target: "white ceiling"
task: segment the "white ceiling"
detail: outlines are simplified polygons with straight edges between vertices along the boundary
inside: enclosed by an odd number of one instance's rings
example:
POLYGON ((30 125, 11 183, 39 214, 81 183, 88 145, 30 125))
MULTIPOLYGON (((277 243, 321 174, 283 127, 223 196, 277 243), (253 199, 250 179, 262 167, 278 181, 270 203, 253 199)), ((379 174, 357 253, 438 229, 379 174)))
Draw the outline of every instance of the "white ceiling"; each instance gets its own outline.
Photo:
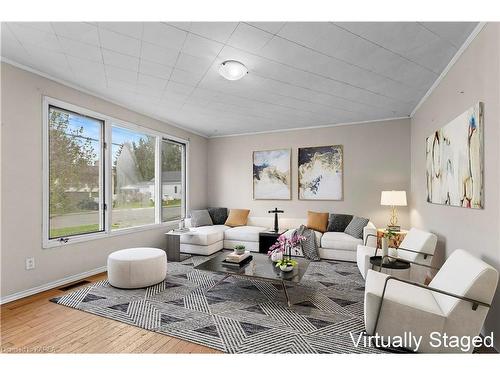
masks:
POLYGON ((477 23, 367 23, 233 22, 130 23, 36 23, 2 23, 1 50, 2 57, 80 87, 132 109, 208 136, 233 134, 357 122, 408 116, 428 90, 473 30, 477 23), (239 60, 247 66, 249 74, 239 81, 227 81, 218 74, 218 64, 227 59, 239 60))

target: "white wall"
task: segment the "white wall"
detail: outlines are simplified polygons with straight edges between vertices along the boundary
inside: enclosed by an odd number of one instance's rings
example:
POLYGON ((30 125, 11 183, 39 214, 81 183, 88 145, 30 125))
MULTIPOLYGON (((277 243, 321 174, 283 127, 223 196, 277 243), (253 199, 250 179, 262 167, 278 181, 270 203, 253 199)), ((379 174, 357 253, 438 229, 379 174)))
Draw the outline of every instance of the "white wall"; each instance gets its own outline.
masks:
MULTIPOLYGON (((499 183, 500 159, 499 155, 500 143, 500 59, 499 55, 500 39, 500 27, 498 23, 491 23, 486 26, 469 46, 433 92, 418 110, 411 122, 411 183, 412 189, 411 200, 411 217, 412 225, 428 229, 439 236, 438 252, 441 260, 457 248, 466 249, 500 270, 500 239, 499 235, 500 209, 499 183), (471 209, 430 204, 426 202, 426 187, 425 140, 431 133, 462 113, 478 101, 484 102, 484 161, 485 209, 471 209)), ((494 330, 497 341, 500 336, 500 293, 497 288, 497 293, 485 327, 486 331, 494 330)))
MULTIPOLYGON (((410 186, 410 119, 398 120, 303 130, 209 139, 208 152, 208 189, 209 205, 233 208, 250 208, 252 216, 273 216, 266 211, 275 207, 285 210, 285 217, 306 217, 308 210, 327 212, 349 213, 369 218, 381 227, 389 221, 389 208, 380 206, 380 191, 385 190, 409 190, 410 186), (312 201, 298 200, 297 163, 298 147, 328 145, 341 144, 344 150, 344 199, 340 201, 312 201), (269 149, 292 148, 292 200, 253 200, 252 185, 252 151, 269 149)), ((400 222, 403 227, 409 226, 408 210, 404 208, 400 212, 400 222)))
POLYGON ((189 195, 192 208, 207 207, 206 172, 207 140, 203 138, 167 124, 139 114, 47 79, 4 63, 1 64, 1 87, 2 91, 1 104, 2 137, 1 142, 1 202, 2 206, 1 217, 2 226, 1 249, 1 296, 3 297, 60 279, 104 266, 109 253, 120 248, 136 246, 149 246, 164 247, 164 236, 165 228, 145 231, 74 244, 58 248, 42 249, 42 96, 46 95, 152 129, 176 136, 190 139, 189 172, 189 195), (25 271, 25 257, 35 257, 36 269, 25 271))

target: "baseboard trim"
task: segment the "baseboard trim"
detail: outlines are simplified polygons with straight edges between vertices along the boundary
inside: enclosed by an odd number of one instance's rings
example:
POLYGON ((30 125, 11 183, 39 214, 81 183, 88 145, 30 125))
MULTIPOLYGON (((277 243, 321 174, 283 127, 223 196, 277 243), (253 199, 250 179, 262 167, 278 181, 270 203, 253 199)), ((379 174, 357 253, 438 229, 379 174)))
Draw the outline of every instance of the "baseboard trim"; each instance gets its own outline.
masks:
POLYGON ((4 304, 23 298, 39 293, 62 286, 85 278, 91 276, 107 271, 107 266, 103 266, 98 268, 74 275, 70 276, 47 283, 37 287, 32 288, 19 292, 8 295, 0 298, 0 305, 4 304))

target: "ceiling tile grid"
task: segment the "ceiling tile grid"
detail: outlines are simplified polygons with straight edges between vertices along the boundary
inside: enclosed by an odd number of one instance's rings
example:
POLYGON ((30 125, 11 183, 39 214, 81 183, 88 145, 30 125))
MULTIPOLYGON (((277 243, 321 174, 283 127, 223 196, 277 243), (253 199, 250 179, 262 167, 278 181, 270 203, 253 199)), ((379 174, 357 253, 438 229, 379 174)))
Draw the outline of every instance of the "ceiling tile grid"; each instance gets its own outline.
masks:
POLYGON ((207 136, 213 136, 350 123, 408 116, 435 81, 477 25, 473 23, 449 22, 220 22, 8 22, 1 26, 1 54, 3 58, 86 90, 135 110, 207 136), (230 59, 241 61, 250 72, 239 81, 227 81, 218 74, 219 64, 230 59))

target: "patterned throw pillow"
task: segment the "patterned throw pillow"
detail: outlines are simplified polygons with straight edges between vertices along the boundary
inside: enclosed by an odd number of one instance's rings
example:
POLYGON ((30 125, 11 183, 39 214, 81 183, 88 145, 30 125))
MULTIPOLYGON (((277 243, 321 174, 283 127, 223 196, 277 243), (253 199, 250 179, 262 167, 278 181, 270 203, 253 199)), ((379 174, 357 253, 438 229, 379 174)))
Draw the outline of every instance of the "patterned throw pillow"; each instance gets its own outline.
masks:
POLYGON ((363 237, 363 231, 364 227, 368 224, 369 220, 369 219, 364 218, 355 216, 346 228, 344 232, 356 238, 362 239, 363 237))
POLYGON ((208 211, 206 210, 191 210, 191 227, 209 226, 213 225, 213 223, 208 211))
POLYGON ((335 214, 331 213, 329 216, 329 219, 327 231, 330 232, 344 232, 346 228, 353 218, 353 215, 341 214, 335 214))
POLYGON ((227 208, 223 207, 215 207, 213 208, 208 208, 208 211, 214 225, 224 225, 225 221, 226 221, 228 216, 228 212, 227 208))

